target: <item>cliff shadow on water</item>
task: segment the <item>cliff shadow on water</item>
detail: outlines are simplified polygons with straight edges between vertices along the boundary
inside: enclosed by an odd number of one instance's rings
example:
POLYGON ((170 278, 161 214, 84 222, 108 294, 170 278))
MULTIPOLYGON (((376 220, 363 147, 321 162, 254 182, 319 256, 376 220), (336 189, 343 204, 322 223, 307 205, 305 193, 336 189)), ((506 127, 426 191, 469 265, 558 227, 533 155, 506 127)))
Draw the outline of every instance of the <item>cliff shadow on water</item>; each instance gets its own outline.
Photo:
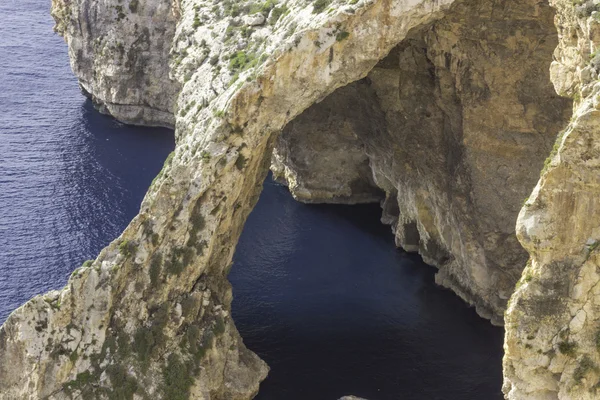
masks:
POLYGON ((374 400, 397 399, 400 393, 403 399, 426 400, 500 399, 502 344, 503 330, 482 319, 453 293, 434 284, 434 268, 424 264, 418 255, 410 255, 395 247, 390 228, 380 223, 381 209, 377 204, 353 205, 307 205, 295 201, 285 187, 267 178, 259 201, 249 218, 239 242, 229 278, 233 286, 232 315, 246 345, 268 363, 271 369, 256 398, 265 400, 288 399, 335 399, 350 393, 374 400))
POLYGON ((487 324, 451 294, 432 285, 432 269, 393 246, 419 253, 427 264, 437 267, 435 282, 451 289, 480 315, 499 325, 528 256, 515 235, 514 220, 536 181, 556 135, 570 115, 571 102, 556 96, 547 72, 557 40, 553 9, 538 0, 305 1, 293 0, 236 8, 229 2, 131 1, 127 7, 100 2, 53 0, 56 30, 66 38, 75 75, 100 109, 128 123, 176 126, 177 146, 150 187, 135 218, 118 238, 70 276, 66 288, 36 297, 11 314, 0 332, 0 368, 1 399, 24 398, 186 398, 246 400, 257 395, 265 399, 307 396, 323 399, 351 393, 374 398, 474 398, 499 396, 500 330, 487 324), (232 273, 230 264, 247 218, 258 201, 269 166, 296 199, 306 203, 367 203, 383 200, 383 222, 392 227, 393 239, 384 233, 377 206, 329 208, 292 202, 285 189, 269 182, 251 219, 260 229, 248 223, 232 273), (241 340, 238 325, 248 345, 271 364, 271 375, 258 390, 269 369, 241 340), (232 286, 237 298, 231 317, 232 286))

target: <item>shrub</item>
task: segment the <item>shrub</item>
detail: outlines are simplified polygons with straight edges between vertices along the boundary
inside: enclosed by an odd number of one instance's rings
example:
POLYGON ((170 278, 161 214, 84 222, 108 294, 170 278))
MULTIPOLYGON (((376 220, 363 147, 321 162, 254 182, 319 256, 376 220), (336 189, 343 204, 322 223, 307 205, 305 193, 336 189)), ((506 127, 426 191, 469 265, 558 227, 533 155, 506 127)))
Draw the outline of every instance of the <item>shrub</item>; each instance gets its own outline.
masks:
POLYGON ((167 366, 163 369, 164 389, 164 398, 171 400, 188 400, 190 389, 193 383, 193 379, 191 376, 193 369, 184 363, 179 355, 173 353, 168 356, 167 366))
POLYGON ((247 161, 246 157, 242 154, 239 154, 238 158, 237 158, 235 163, 236 167, 239 171, 241 171, 245 168, 247 161))
POLYGON ((324 11, 327 6, 331 3, 331 0, 316 0, 313 5, 313 13, 320 13, 324 11))
POLYGON ((109 365, 106 370, 107 373, 110 378, 113 389, 113 393, 109 397, 113 399, 133 399, 134 393, 137 393, 138 385, 136 379, 128 374, 124 366, 120 365, 109 365))
POLYGON ((255 63, 255 58, 252 54, 248 54, 244 51, 237 51, 230 56, 229 68, 234 71, 237 70, 243 70, 252 67, 255 63))
POLYGON ((349 32, 343 31, 338 33, 337 33, 336 37, 336 41, 340 42, 346 39, 350 36, 349 32))
POLYGON ((160 277, 161 268, 162 260, 162 255, 160 254, 155 254, 151 262, 150 269, 149 273, 152 286, 155 286, 158 281, 160 277))
POLYGON ((282 16, 288 12, 288 10, 287 5, 283 4, 285 5, 279 6, 274 8, 271 13, 269 23, 274 26, 281 17, 282 16))
POLYGON ((561 353, 565 355, 573 357, 575 355, 576 351, 577 345, 575 342, 563 341, 558 344, 558 348, 561 353))
POLYGON ((597 368, 596 364, 585 354, 579 363, 574 372, 573 377, 576 382, 581 382, 581 381, 589 371, 598 369, 597 368))
POLYGON ((119 251, 124 257, 128 258, 133 255, 134 255, 136 251, 136 244, 128 240, 123 240, 119 245, 119 251))

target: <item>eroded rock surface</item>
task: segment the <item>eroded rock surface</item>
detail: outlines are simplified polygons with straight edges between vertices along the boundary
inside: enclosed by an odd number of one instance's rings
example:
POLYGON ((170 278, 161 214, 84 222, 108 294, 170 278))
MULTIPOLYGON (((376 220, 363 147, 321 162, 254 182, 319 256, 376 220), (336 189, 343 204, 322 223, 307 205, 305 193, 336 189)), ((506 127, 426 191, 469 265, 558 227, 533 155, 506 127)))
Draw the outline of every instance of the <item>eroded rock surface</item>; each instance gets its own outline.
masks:
MULTIPOLYGON (((245 348, 230 317, 231 289, 226 277, 243 224, 257 200, 270 163, 275 138, 285 125, 308 107, 340 87, 364 77, 412 29, 442 17, 452 0, 389 1, 330 2, 331 11, 314 3, 298 0, 268 10, 268 23, 251 30, 237 19, 255 9, 234 10, 231 2, 185 2, 171 6, 179 17, 172 45, 173 77, 181 86, 176 124, 177 147, 145 197, 139 214, 119 238, 101 252, 98 258, 75 271, 64 289, 35 298, 11 314, 0 330, 0 399, 134 398, 252 399, 268 370, 264 363, 245 348)), ((54 3, 58 29, 66 34, 72 49, 82 39, 80 31, 70 27, 89 12, 86 0, 54 3)), ((93 9, 99 14, 111 12, 116 3, 105 2, 93 9)), ((109 62, 117 64, 121 53, 113 52, 109 62)), ((146 18, 146 24, 154 25, 153 18, 146 18)))
POLYGON ((598 151, 593 137, 598 127, 597 53, 598 17, 595 3, 555 0, 559 41, 550 72, 551 51, 557 45, 552 11, 546 3, 534 1, 382 0, 261 2, 149 0, 53 0, 53 15, 69 46, 72 65, 82 87, 103 110, 125 122, 176 127, 177 146, 147 194, 139 214, 120 237, 97 257, 74 272, 65 289, 38 296, 11 314, 0 330, 0 399, 143 398, 252 399, 269 368, 244 345, 230 317, 231 289, 226 277, 241 229, 258 196, 276 146, 274 169, 298 199, 309 202, 361 202, 383 200, 383 221, 393 226, 398 245, 421 254, 440 269, 436 279, 476 306, 479 313, 498 322, 527 257, 515 241, 514 221, 571 106, 548 86, 550 76, 558 93, 575 99, 576 113, 519 217, 518 236, 531 258, 506 314, 505 394, 511 399, 595 399, 600 375, 597 253, 598 229, 598 151))
POLYGON ((409 251, 418 251, 428 263, 438 267, 437 282, 452 289, 468 302, 475 305, 480 314, 501 325, 504 310, 527 259, 527 254, 517 241, 514 228, 519 209, 539 178, 539 173, 557 134, 565 125, 571 110, 571 102, 558 97, 551 84, 548 69, 557 43, 552 10, 549 5, 533 1, 510 1, 496 2, 477 0, 457 3, 441 20, 413 32, 370 72, 367 78, 338 90, 322 102, 314 105, 286 127, 276 148, 274 168, 277 175, 287 178, 291 191, 297 199, 308 202, 344 200, 358 202, 375 199, 375 186, 386 192, 383 220, 393 226, 397 244, 409 251))
POLYGON ((531 256, 507 311, 504 368, 504 391, 508 399, 515 400, 543 399, 580 400, 600 398, 600 277, 599 273, 600 259, 597 249, 600 242, 600 148, 597 138, 600 127, 600 95, 598 51, 600 44, 600 6, 590 1, 580 3, 563 0, 553 0, 552 4, 558 12, 556 21, 560 39, 551 68, 552 80, 559 94, 572 97, 575 102, 573 117, 568 127, 559 136, 542 172, 541 178, 519 215, 517 229, 519 239, 531 256))
POLYGON ((180 12, 177 0, 127 0, 123 1, 69 0, 53 0, 52 5, 52 14, 56 21, 55 31, 63 36, 68 44, 71 66, 78 79, 83 93, 92 99, 95 105, 100 111, 111 115, 123 122, 140 125, 173 127, 177 96, 181 86, 177 81, 170 78, 169 62, 173 39, 180 12))

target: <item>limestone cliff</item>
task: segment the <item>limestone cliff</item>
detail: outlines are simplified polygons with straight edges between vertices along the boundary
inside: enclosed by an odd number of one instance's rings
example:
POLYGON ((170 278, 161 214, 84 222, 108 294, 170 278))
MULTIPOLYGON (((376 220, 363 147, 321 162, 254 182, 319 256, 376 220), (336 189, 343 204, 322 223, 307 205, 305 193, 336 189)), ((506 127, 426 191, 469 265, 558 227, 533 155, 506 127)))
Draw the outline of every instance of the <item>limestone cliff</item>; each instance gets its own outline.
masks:
POLYGON ((520 213, 517 225, 518 238, 531 256, 507 312, 504 369, 504 390, 508 399, 548 399, 575 400, 596 399, 600 397, 600 304, 599 273, 600 259, 597 249, 600 242, 600 202, 599 198, 600 178, 600 148, 596 136, 600 129, 600 86, 598 82, 600 37, 600 5, 590 1, 580 3, 562 0, 554 0, 552 4, 557 10, 556 21, 560 39, 551 68, 552 80, 558 93, 575 99, 574 113, 569 126, 560 134, 541 174, 541 178, 520 213))
MULTIPOLYGON (((528 257, 514 235, 514 223, 519 209, 534 184, 556 134, 566 119, 571 104, 555 95, 549 80, 548 65, 557 42, 552 9, 546 4, 535 1, 511 1, 465 0, 455 3, 451 9, 412 30, 404 40, 361 81, 341 88, 310 108, 286 124, 273 153, 272 168, 277 178, 287 183, 296 199, 307 202, 360 203, 385 199, 383 221, 392 225, 398 246, 421 253, 425 260, 441 269, 435 279, 475 306, 479 314, 500 325, 507 301, 528 257)), ((288 40, 298 26, 297 17, 289 19, 290 5, 284 2, 227 2, 219 9, 206 11, 200 3, 192 5, 189 13, 178 3, 145 2, 105 7, 89 15, 87 6, 56 0, 53 8, 58 31, 63 33, 69 44, 74 69, 84 89, 90 93, 100 107, 124 121, 151 124, 171 122, 144 107, 140 112, 137 103, 166 103, 161 109, 176 109, 180 121, 196 117, 200 109, 211 106, 230 85, 241 86, 240 75, 268 59, 268 50, 288 40), (114 52, 108 44, 122 36, 125 43, 114 52), (176 92, 183 88, 177 106, 172 106, 176 92), (145 59, 138 63, 122 62, 141 57, 145 59), (82 21, 93 28, 82 29, 82 21), (150 48, 141 52, 140 43, 150 48), (176 17, 182 18, 175 29, 176 17), (151 22, 143 15, 153 15, 151 22)), ((306 15, 332 16, 341 7, 343 13, 352 13, 361 3, 349 5, 318 1, 311 7, 306 1, 306 15)), ((349 32, 339 28, 326 38, 313 40, 316 53, 325 51, 328 43, 345 41, 349 32)), ((256 79, 256 71, 244 79, 256 79)))
POLYGON ((250 399, 267 373, 267 365, 245 347, 230 316, 231 288, 226 278, 237 241, 271 163, 279 179, 285 180, 296 198, 309 202, 362 202, 383 200, 383 221, 393 226, 398 245, 421 254, 440 269, 436 280, 476 306, 479 313, 498 323, 528 255, 517 244, 513 223, 569 113, 570 103, 554 94, 550 78, 559 94, 573 97, 577 111, 519 217, 518 234, 531 259, 507 313, 505 392, 510 399, 593 398, 600 371, 597 347, 596 274, 596 164, 598 150, 593 140, 597 117, 596 5, 591 1, 575 5, 569 0, 555 0, 558 41, 551 6, 536 0, 294 0, 282 1, 52 0, 57 31, 66 38, 73 68, 83 89, 100 109, 127 123, 175 126, 177 146, 145 197, 139 214, 118 239, 73 273, 65 289, 37 297, 12 313, 0 330, 0 399, 143 398, 250 399))
POLYGON ((452 289, 468 302, 475 305, 480 314, 501 325, 506 304, 527 260, 527 254, 517 241, 514 226, 519 210, 534 186, 557 133, 563 128, 570 114, 571 102, 558 97, 552 87, 548 70, 557 43, 552 10, 548 4, 519 0, 498 2, 478 0, 456 3, 442 19, 414 31, 371 71, 365 79, 340 89, 322 102, 314 105, 286 127, 276 148, 274 165, 277 173, 289 181, 292 193, 302 201, 360 202, 377 197, 377 186, 386 192, 383 220, 393 226, 397 244, 409 251, 418 251, 428 263, 439 267, 436 282, 452 289))
MULTIPOLYGON (((256 201, 269 166, 277 133, 301 112, 336 89, 365 76, 412 29, 439 19, 450 5, 451 0, 395 1, 308 2, 299 0, 268 8, 239 7, 233 2, 182 2, 172 46, 172 75, 183 88, 178 98, 177 147, 148 193, 137 216, 120 238, 103 250, 97 259, 74 272, 65 289, 35 298, 11 314, 0 331, 0 399, 135 398, 251 399, 268 370, 263 362, 245 348, 230 318, 231 289, 226 277, 243 223, 256 201), (257 21, 265 19, 269 21, 255 28, 257 21)), ((68 33, 91 10, 80 2, 59 2, 58 29, 68 33)), ((96 19, 114 13, 108 2, 98 3, 96 19)), ((121 52, 105 53, 116 64, 121 52)), ((112 95, 108 84, 98 90, 112 95)), ((66 40, 76 44, 82 37, 76 36, 66 40)), ((143 20, 153 26, 155 16, 143 20)))
POLYGON ((180 89, 178 82, 170 78, 169 62, 172 42, 180 12, 178 3, 173 0, 133 0, 100 2, 95 0, 53 0, 51 12, 56 22, 55 31, 64 37, 68 45, 71 66, 78 79, 83 93, 90 97, 99 110, 127 123, 154 126, 173 127, 177 95, 180 89))

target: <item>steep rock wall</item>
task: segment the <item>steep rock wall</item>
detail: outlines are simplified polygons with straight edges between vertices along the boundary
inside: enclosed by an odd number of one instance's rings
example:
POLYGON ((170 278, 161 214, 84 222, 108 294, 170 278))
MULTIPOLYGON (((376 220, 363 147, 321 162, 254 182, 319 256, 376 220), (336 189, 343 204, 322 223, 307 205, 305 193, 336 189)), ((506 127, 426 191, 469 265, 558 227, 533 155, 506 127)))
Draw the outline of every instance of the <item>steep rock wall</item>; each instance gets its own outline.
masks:
MULTIPOLYGON (((437 279, 480 307, 478 312, 496 319, 523 262, 509 227, 526 185, 566 107, 547 91, 544 49, 554 46, 548 25, 551 14, 544 2, 471 2, 399 0, 314 2, 295 0, 264 8, 249 3, 138 1, 128 3, 54 0, 53 9, 58 31, 67 37, 73 68, 85 90, 103 110, 126 122, 170 126, 176 122, 177 148, 146 196, 139 214, 119 239, 103 250, 97 259, 75 271, 65 289, 38 296, 13 313, 0 330, 0 399, 134 398, 248 399, 254 395, 268 367, 244 346, 230 317, 231 290, 226 277, 243 223, 258 197, 278 133, 288 124, 276 156, 283 176, 295 175, 294 195, 309 201, 369 201, 380 197, 377 188, 385 190, 384 221, 395 226, 398 243, 410 250, 418 250, 442 269, 437 279), (329 104, 328 119, 342 122, 349 167, 328 182, 306 180, 297 146, 307 128, 297 116, 338 89, 366 77, 341 91, 344 103, 356 96, 362 114, 376 123, 368 127, 329 104), (515 184, 516 192, 499 190, 515 184)), ((504 390, 509 399, 594 399, 599 379, 596 240, 597 149, 594 143, 598 105, 595 3, 554 0, 560 39, 550 73, 557 92, 574 98, 577 111, 519 217, 518 235, 532 258, 508 307, 504 390)), ((324 139, 322 152, 336 140, 324 139)), ((337 135, 328 124, 324 132, 337 135)), ((323 109, 307 110, 319 116, 323 109)))
MULTIPOLYGON (((503 312, 527 257, 514 235, 514 220, 532 185, 570 106, 551 91, 547 69, 555 39, 551 8, 545 3, 506 1, 464 1, 437 23, 422 27, 370 73, 367 81, 344 87, 287 124, 275 149, 272 166, 276 177, 287 183, 296 199, 307 202, 357 203, 385 200, 383 221, 392 225, 398 245, 409 251, 419 251, 427 262, 438 267, 437 282, 455 291, 482 315, 501 325, 503 312)), ((273 32, 272 27, 290 9, 283 3, 264 11, 264 2, 226 3, 212 15, 196 4, 185 14, 177 2, 130 2, 111 6, 55 0, 53 10, 57 27, 69 44, 73 68, 85 92, 89 92, 99 108, 128 123, 172 125, 174 118, 166 109, 181 116, 196 115, 232 83, 247 66, 264 61, 265 42, 283 41, 295 28, 295 21, 286 21, 284 28, 273 32), (174 105, 177 92, 185 85, 193 85, 200 94, 188 98, 184 90, 178 106, 174 105), (260 18, 247 16, 261 10, 260 18)), ((313 43, 318 49, 326 42, 344 37, 345 30, 313 43)))
MULTIPOLYGON (((150 189, 137 216, 119 238, 102 251, 98 258, 75 271, 64 289, 35 298, 11 314, 0 330, 0 399, 133 398, 134 394, 142 398, 248 399, 254 395, 267 372, 265 364, 245 348, 230 317, 231 289, 226 277, 243 224, 257 199, 270 163, 270 157, 278 131, 301 112, 336 89, 363 77, 412 29, 440 18, 450 5, 450 0, 359 1, 350 7, 343 2, 330 2, 331 10, 320 9, 319 3, 288 1, 278 18, 266 24, 255 29, 239 23, 229 2, 183 2, 173 44, 173 56, 179 60, 172 74, 183 87, 178 99, 177 148, 150 189), (198 46, 188 46, 194 39, 198 46)), ((73 11, 86 2, 63 4, 73 11)))
POLYGON ((320 103, 314 105, 284 129, 275 151, 275 173, 288 181, 291 192, 302 202, 337 201, 360 202, 375 198, 377 186, 386 191, 383 221, 392 224, 398 245, 409 251, 419 251, 427 262, 438 267, 437 282, 452 289, 468 302, 475 305, 481 315, 501 325, 505 307, 526 262, 527 254, 516 239, 514 224, 523 202, 539 178, 539 173, 557 135, 570 115, 571 102, 557 96, 551 84, 548 68, 557 42, 552 10, 549 5, 535 1, 509 1, 497 2, 477 0, 457 3, 443 19, 412 33, 369 73, 367 78, 339 90, 320 103))
POLYGON ((599 167, 600 153, 597 137, 600 127, 600 86, 598 82, 600 38, 600 6, 593 1, 575 2, 564 0, 553 0, 552 4, 557 10, 556 22, 560 39, 551 68, 552 80, 558 93, 575 99, 574 114, 568 127, 560 134, 541 174, 541 178, 519 215, 517 229, 519 239, 531 256, 506 313, 506 331, 504 367, 504 391, 507 398, 513 400, 546 399, 575 400, 596 399, 600 397, 600 260, 597 249, 600 242, 600 171, 599 167))
POLYGON ((181 86, 170 77, 169 63, 171 47, 180 12, 177 0, 157 0, 153 1, 135 0, 116 1, 76 0, 53 0, 51 12, 56 22, 55 31, 64 37, 68 45, 71 66, 84 94, 92 99, 95 105, 101 112, 109 114, 126 123, 153 126, 173 127, 177 95, 181 86))

